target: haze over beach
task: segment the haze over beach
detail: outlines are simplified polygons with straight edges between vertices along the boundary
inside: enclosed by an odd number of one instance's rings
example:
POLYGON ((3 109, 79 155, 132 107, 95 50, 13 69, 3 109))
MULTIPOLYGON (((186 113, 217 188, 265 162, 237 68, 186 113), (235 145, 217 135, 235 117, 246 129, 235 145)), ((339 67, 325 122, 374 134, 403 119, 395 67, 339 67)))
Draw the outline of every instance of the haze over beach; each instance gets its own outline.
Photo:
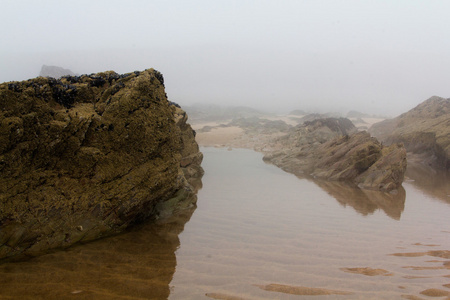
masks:
POLYGON ((224 105, 244 105, 277 112, 285 112, 295 109, 323 112, 336 111, 345 113, 352 110, 395 117, 434 95, 449 97, 450 89, 448 72, 450 65, 450 28, 448 24, 449 1, 197 1, 17 1, 7 0, 1 2, 0 25, 3 29, 0 51, 0 82, 18 81, 36 77, 42 65, 60 66, 81 75, 111 70, 121 73, 153 67, 163 73, 169 99, 183 106, 198 103, 210 103, 224 105))
POLYGON ((449 83, 450 51, 449 1, 388 0, 172 1, 141 0, 121 1, 21 1, 3 0, 0 10, 2 45, 0 52, 0 299, 171 299, 297 299, 301 296, 312 296, 316 299, 424 299, 430 297, 450 298, 450 87, 449 83))

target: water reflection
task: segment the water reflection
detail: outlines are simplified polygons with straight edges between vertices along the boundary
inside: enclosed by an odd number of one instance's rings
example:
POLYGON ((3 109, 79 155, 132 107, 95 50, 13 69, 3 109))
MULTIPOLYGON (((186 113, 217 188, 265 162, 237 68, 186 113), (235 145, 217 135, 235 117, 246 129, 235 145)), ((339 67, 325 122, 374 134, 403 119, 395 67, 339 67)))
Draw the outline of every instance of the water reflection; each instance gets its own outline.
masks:
POLYGON ((450 204, 450 173, 440 170, 435 170, 423 165, 414 163, 408 163, 408 165, 405 176, 407 181, 430 196, 436 198, 450 204))
POLYGON ((176 259, 175 252, 180 246, 179 234, 184 230, 184 226, 190 219, 195 208, 180 211, 177 215, 156 224, 149 224, 141 225, 130 232, 83 245, 76 246, 66 251, 61 251, 35 258, 25 262, 5 263, 0 265, 0 297, 19 299, 63 299, 74 296, 83 299, 109 299, 113 298, 154 299, 167 299, 170 293, 170 285, 176 266, 176 259))
POLYGON ((365 190, 344 183, 333 181, 323 181, 315 180, 314 182, 325 191, 339 202, 344 207, 348 205, 352 207, 357 212, 365 216, 372 214, 377 210, 380 209, 384 211, 386 215, 396 220, 400 220, 400 218, 405 206, 406 193, 403 187, 399 188, 397 193, 395 194, 386 193, 377 191, 365 190))

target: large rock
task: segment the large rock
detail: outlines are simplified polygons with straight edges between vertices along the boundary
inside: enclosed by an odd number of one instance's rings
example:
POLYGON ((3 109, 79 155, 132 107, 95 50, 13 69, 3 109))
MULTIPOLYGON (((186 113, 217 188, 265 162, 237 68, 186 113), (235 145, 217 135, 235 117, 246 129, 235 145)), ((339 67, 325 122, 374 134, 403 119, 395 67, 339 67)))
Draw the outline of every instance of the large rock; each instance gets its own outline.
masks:
POLYGON ((272 163, 291 173, 307 177, 349 182, 365 189, 379 190, 390 192, 398 189, 403 181, 406 164, 406 152, 402 144, 396 144, 389 147, 385 147, 366 132, 355 132, 355 128, 349 120, 329 118, 306 123, 282 139, 282 150, 269 153, 265 155, 264 160, 272 163))
POLYGON ((192 185, 203 173, 200 164, 202 156, 194 139, 194 132, 187 123, 185 113, 167 100, 162 75, 153 69, 121 75, 113 72, 107 72, 77 77, 64 77, 60 80, 40 77, 26 81, 0 84, 0 258, 21 254, 35 255, 52 248, 63 248, 78 242, 91 240, 119 232, 140 221, 168 215, 178 208, 192 205, 196 200, 195 192, 199 185, 192 185))
POLYGON ((450 99, 433 96, 416 107, 409 111, 393 119, 387 120, 373 125, 370 129, 371 134, 387 144, 402 142, 410 155, 408 159, 417 160, 429 166, 446 170, 450 170, 450 99))
POLYGON ((297 150, 305 147, 308 148, 315 145, 321 144, 334 138, 344 135, 348 135, 357 132, 356 128, 350 120, 345 118, 318 118, 310 121, 306 121, 302 124, 297 126, 286 135, 277 141, 283 150, 297 150))

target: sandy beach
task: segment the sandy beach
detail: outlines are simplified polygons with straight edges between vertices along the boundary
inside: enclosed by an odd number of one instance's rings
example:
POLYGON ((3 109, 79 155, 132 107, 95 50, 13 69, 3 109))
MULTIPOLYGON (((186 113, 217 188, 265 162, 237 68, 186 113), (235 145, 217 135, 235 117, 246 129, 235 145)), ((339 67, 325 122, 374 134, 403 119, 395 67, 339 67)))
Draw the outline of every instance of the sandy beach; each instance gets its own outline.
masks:
MULTIPOLYGON (((213 128, 208 132, 197 132, 196 137, 197 142, 200 146, 215 147, 226 147, 232 145, 244 134, 244 130, 240 128, 235 126, 225 127, 213 128)), ((212 126, 217 126, 220 124, 216 123, 217 124, 212 126)))

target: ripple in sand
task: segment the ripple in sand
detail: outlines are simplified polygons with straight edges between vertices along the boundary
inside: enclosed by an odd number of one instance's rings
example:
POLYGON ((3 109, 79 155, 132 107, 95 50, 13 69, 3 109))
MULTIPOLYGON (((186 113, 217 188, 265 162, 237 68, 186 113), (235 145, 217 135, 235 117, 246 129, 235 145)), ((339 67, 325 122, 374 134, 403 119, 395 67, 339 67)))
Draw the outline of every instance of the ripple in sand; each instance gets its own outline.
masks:
POLYGON ((406 268, 414 270, 435 270, 450 269, 450 265, 444 263, 444 265, 442 266, 424 267, 426 266, 404 266, 401 268, 406 268))
POLYGON ((336 290, 330 290, 322 288, 316 288, 297 286, 293 286, 278 284, 270 284, 266 285, 254 285, 266 291, 277 292, 288 294, 299 295, 348 295, 353 294, 352 292, 336 290))
POLYGON ((373 269, 369 267, 364 267, 366 268, 340 268, 340 270, 345 271, 343 272, 358 274, 369 276, 393 276, 393 274, 386 270, 382 269, 373 269))
POLYGON ((429 278, 433 278, 430 276, 420 276, 406 275, 408 276, 403 276, 403 278, 408 279, 418 279, 429 278))
POLYGON ((430 247, 436 247, 441 245, 433 244, 425 244, 419 243, 415 243, 411 245, 423 246, 430 247))
POLYGON ((420 294, 425 295, 431 297, 441 297, 450 296, 450 292, 443 290, 432 288, 431 289, 427 289, 421 292, 420 293, 420 294))
POLYGON ((450 257, 450 251, 448 250, 431 250, 433 251, 421 252, 417 252, 401 253, 397 253, 389 254, 394 256, 411 257, 416 257, 428 255, 431 256, 444 258, 449 259, 450 257))
POLYGON ((413 295, 402 295, 401 297, 405 299, 414 300, 423 300, 423 298, 413 295))
POLYGON ((243 298, 239 297, 225 294, 219 293, 207 293, 206 296, 213 299, 222 300, 246 300, 243 298))

